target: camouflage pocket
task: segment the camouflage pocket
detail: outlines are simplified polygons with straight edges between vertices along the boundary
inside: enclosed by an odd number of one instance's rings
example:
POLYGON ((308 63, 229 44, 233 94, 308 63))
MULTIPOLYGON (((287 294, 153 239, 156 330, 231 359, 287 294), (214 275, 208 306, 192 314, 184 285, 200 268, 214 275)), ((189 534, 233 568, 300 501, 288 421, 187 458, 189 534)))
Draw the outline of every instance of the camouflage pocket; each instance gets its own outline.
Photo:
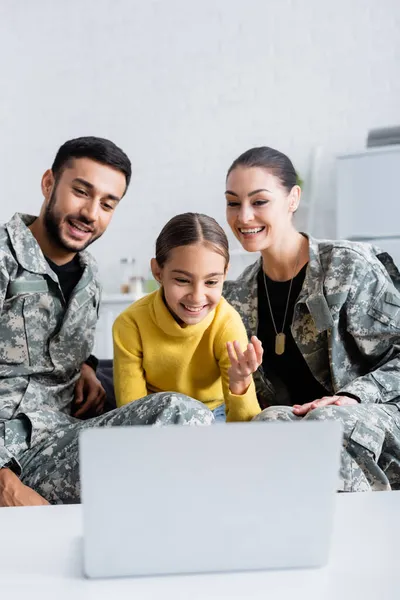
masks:
POLYGON ((48 345, 48 341, 57 325, 55 302, 48 293, 33 293, 25 295, 23 307, 23 313, 25 324, 25 331, 29 355, 29 364, 39 367, 50 366, 51 363, 48 345))
POLYGON ((5 300, 0 316, 0 375, 5 375, 2 367, 6 365, 17 365, 28 364, 28 349, 25 328, 25 322, 23 313, 24 295, 15 295, 5 300))
POLYGON ((350 437, 350 440, 361 446, 373 454, 376 461, 379 459, 385 437, 385 431, 382 429, 375 426, 367 421, 358 421, 350 437))
POLYGON ((383 296, 379 297, 377 301, 369 308, 368 312, 369 316, 394 329, 400 331, 400 296, 387 291, 383 296))
POLYGON ((31 434, 31 427, 30 423, 26 418, 22 419, 17 418, 5 422, 4 437, 5 446, 11 454, 16 455, 24 451, 28 448, 31 434))

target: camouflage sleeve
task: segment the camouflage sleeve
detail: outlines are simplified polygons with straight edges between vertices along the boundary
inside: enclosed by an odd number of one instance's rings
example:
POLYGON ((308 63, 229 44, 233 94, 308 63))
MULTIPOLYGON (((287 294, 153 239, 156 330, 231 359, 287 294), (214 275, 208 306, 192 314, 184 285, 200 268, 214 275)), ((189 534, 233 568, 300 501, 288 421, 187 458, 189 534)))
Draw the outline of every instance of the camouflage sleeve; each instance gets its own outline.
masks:
MULTIPOLYGON (((348 393, 359 398, 361 403, 382 403, 398 401, 400 397, 400 294, 394 286, 390 278, 380 265, 370 265, 368 271, 363 273, 363 277, 358 278, 357 285, 353 287, 349 304, 347 310, 347 329, 365 360, 369 372, 355 379, 338 391, 343 394, 348 393)), ((336 360, 340 360, 339 351, 336 360)))
POLYGON ((272 384, 266 377, 266 376, 261 374, 262 366, 254 373, 253 378, 256 390, 257 399, 261 409, 267 408, 271 405, 271 401, 275 399, 276 394, 274 388, 272 384))
POLYGON ((4 428, 0 422, 0 469, 7 465, 11 459, 12 458, 7 450, 5 446, 4 432, 4 428))
MULTIPOLYGON (((6 267, 4 258, 1 255, 0 260, 0 314, 3 309, 4 300, 6 295, 9 279, 9 275, 6 267)), ((4 423, 2 424, 0 420, 0 468, 4 467, 8 463, 12 460, 12 457, 8 451, 5 446, 5 430, 4 423)), ((0 401, 0 416, 2 412, 1 401, 0 401)))
POLYGON ((224 282, 222 295, 227 301, 231 303, 232 297, 234 296, 235 288, 236 286, 237 288, 237 283, 233 280, 227 280, 224 282))
POLYGON ((4 468, 8 468, 12 471, 19 476, 21 473, 21 467, 18 461, 9 453, 7 449, 4 445, 4 436, 0 426, 0 469, 4 468))
MULTIPOLYGON (((96 309, 97 316, 97 320, 94 324, 92 328, 93 332, 93 338, 95 338, 97 323, 99 319, 100 310, 102 298, 102 288, 99 281, 97 286, 98 292, 98 299, 96 309)), ((86 364, 91 367, 96 374, 99 363, 99 359, 91 353, 85 361, 85 365, 86 364)))
POLYGON ((9 274, 7 269, 6 264, 5 258, 2 251, 0 255, 0 314, 2 311, 4 302, 6 295, 9 282, 9 274))

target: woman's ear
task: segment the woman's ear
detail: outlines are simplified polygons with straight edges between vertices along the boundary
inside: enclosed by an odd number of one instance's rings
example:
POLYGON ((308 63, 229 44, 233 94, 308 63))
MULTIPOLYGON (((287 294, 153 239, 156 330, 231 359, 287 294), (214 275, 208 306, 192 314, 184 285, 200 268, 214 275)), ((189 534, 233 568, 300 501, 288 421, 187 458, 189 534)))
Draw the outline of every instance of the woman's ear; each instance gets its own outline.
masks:
POLYGON ((300 186, 296 185, 291 189, 289 196, 289 212, 294 213, 296 212, 299 206, 301 194, 301 190, 300 186))
POLYGON ((160 284, 162 284, 162 270, 159 265, 156 259, 152 257, 150 265, 152 274, 155 280, 160 284))

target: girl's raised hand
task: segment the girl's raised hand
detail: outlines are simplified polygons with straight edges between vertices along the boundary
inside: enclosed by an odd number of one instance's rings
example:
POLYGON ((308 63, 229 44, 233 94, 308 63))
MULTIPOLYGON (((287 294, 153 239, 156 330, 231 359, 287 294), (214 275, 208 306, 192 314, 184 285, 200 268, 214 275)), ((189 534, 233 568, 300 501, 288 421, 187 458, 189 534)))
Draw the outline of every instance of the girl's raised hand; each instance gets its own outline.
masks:
POLYGON ((227 350, 231 365, 228 371, 231 392, 236 395, 243 395, 247 390, 251 382, 252 375, 262 363, 263 350, 261 342, 256 336, 252 336, 251 340, 246 349, 243 353, 237 341, 231 342, 227 342, 227 350))

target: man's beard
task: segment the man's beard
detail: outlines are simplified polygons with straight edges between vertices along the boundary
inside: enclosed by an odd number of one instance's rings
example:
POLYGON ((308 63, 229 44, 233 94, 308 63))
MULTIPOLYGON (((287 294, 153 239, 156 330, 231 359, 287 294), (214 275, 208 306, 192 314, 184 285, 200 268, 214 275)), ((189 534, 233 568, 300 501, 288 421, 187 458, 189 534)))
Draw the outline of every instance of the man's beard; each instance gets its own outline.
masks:
POLYGON ((62 235, 62 222, 69 218, 82 223, 88 226, 91 226, 91 222, 86 220, 85 217, 72 215, 61 215, 57 213, 55 206, 57 201, 56 188, 53 191, 45 211, 44 218, 44 224, 47 232, 53 243, 57 245, 61 249, 70 252, 79 252, 85 249, 102 235, 100 234, 91 238, 86 242, 82 244, 82 243, 65 240, 62 235))

